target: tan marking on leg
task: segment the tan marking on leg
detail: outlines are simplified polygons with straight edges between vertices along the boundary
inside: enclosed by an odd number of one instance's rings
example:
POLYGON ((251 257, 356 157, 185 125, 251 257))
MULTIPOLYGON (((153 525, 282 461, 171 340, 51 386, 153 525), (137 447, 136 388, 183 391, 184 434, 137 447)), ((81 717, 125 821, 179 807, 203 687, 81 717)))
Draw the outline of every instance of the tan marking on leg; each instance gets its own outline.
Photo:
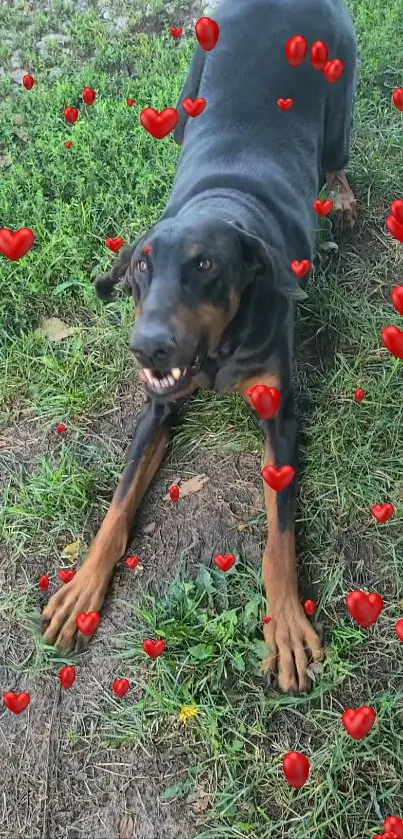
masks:
POLYGON ((278 374, 274 373, 267 373, 267 372, 244 379, 237 385, 236 389, 243 397, 248 404, 253 407, 251 399, 248 395, 247 391, 254 386, 261 384, 267 387, 275 387, 281 392, 280 379, 278 374))
POLYGON ((326 173, 326 184, 334 204, 333 212, 340 217, 342 226, 353 228, 357 220, 357 201, 350 186, 345 170, 339 170, 338 172, 326 173))

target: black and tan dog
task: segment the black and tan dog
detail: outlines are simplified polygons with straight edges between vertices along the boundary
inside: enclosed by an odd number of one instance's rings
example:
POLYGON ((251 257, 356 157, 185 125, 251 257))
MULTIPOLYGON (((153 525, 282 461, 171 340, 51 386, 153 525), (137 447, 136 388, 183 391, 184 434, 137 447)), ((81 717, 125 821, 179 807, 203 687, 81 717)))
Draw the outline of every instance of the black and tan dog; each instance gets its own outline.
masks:
MULTIPOLYGON (((343 169, 347 166, 356 80, 356 40, 352 21, 341 0, 224 0, 215 17, 221 29, 218 44, 208 53, 197 47, 177 105, 181 115, 174 137, 182 146, 170 200, 160 220, 130 247, 121 252, 110 272, 96 281, 97 294, 106 301, 112 299, 114 286, 122 279, 125 290, 134 297, 137 318, 130 342, 148 397, 128 453, 127 466, 87 558, 70 583, 52 596, 44 611, 46 640, 67 651, 75 645, 77 613, 100 610, 114 567, 127 548, 135 513, 164 455, 177 406, 199 387, 220 391, 237 391, 249 402, 248 389, 258 383, 277 387, 281 393, 281 409, 271 421, 259 420, 265 436, 265 464, 297 466, 297 430, 292 390, 292 357, 295 302, 306 296, 290 268, 292 260, 312 260, 317 222, 313 204, 324 181, 335 194, 335 208, 349 224, 355 223, 355 201, 343 169), (330 59, 339 58, 345 69, 337 84, 328 82, 323 72, 314 69, 308 56, 298 68, 288 63, 284 47, 290 37, 301 34, 310 45, 317 40, 326 42, 330 59), (205 97, 206 110, 196 119, 187 118, 180 104, 185 97, 205 97), (291 97, 295 102, 289 111, 281 111, 276 100, 291 97)), ((299 602, 294 534, 295 481, 278 494, 264 485, 269 529, 262 570, 271 621, 263 628, 270 655, 265 663, 266 673, 276 672, 279 687, 287 692, 308 690, 307 662, 322 657, 321 644, 299 602)))

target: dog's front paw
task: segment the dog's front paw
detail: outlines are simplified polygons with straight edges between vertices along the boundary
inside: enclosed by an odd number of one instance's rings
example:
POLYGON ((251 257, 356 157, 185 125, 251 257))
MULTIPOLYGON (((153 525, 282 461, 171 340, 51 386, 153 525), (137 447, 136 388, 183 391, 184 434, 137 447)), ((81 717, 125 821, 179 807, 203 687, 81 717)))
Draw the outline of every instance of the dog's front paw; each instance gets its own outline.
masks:
POLYGON ((271 618, 269 623, 264 624, 264 637, 269 650, 269 656, 261 663, 261 672, 266 678, 269 685, 273 684, 284 692, 293 694, 306 692, 312 687, 312 682, 307 670, 312 662, 323 661, 324 653, 319 637, 311 625, 300 603, 290 598, 283 601, 267 611, 271 618))

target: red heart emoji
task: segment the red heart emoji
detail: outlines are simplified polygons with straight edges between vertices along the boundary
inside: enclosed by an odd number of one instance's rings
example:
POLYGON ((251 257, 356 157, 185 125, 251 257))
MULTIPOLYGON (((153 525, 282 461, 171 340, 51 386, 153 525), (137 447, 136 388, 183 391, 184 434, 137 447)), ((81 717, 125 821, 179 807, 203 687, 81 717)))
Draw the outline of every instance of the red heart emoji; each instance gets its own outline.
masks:
POLYGON ((399 817, 395 816, 390 816, 385 819, 383 826, 385 831, 394 832, 398 839, 403 839, 403 819, 399 817))
POLYGON ((290 109, 293 105, 295 101, 291 98, 280 98, 278 99, 277 100, 277 105, 282 111, 286 111, 290 109))
POLYGON ((357 623, 362 627, 367 628, 375 622, 381 613, 383 606, 383 598, 377 593, 373 593, 367 594, 360 590, 354 590, 347 595, 346 602, 346 606, 350 614, 357 623))
POLYGON ((306 600, 304 604, 304 609, 307 615, 311 616, 315 613, 317 606, 314 600, 306 600))
POLYGON ((365 397, 365 391, 361 388, 359 388, 355 390, 354 394, 354 398, 357 403, 362 402, 365 397))
POLYGON ((69 583, 73 578, 75 575, 75 571, 72 569, 63 569, 58 572, 58 575, 61 581, 65 584, 69 583))
POLYGON ((262 620, 263 624, 267 624, 270 623, 271 619, 271 617, 269 616, 264 616, 262 620))
POLYGON ((214 557, 214 562, 219 569, 224 572, 228 571, 234 565, 236 560, 235 555, 231 554, 221 555, 223 554, 216 554, 214 557))
POLYGON ((126 101, 127 106, 132 107, 134 104, 135 100, 131 98, 128 98, 126 101))
POLYGON ((3 701, 7 708, 11 711, 16 714, 20 714, 28 705, 30 701, 30 696, 27 692, 16 693, 12 691, 9 691, 3 694, 3 701))
POLYGON ((330 200, 320 200, 318 199, 313 202, 313 208, 320 216, 324 217, 328 215, 333 208, 333 202, 330 200))
POLYGON ((69 106, 69 107, 64 108, 64 111, 63 111, 65 118, 70 124, 74 124, 78 118, 79 114, 79 112, 77 108, 69 106))
POLYGON ((333 83, 337 82, 340 78, 344 70, 344 66, 343 62, 339 59, 334 59, 334 60, 326 62, 323 71, 326 78, 329 83, 333 83))
POLYGON ((155 641, 147 639, 148 640, 143 641, 143 648, 147 655, 154 659, 160 656, 164 652, 166 645, 165 640, 160 639, 155 641))
POLYGON ((130 686, 128 679, 124 678, 119 679, 115 679, 112 684, 112 690, 118 698, 123 698, 129 690, 130 686))
POLYGON ((181 27, 170 27, 170 34, 175 38, 179 38, 181 35, 183 31, 183 28, 181 27))
POLYGON ((251 400, 253 407, 260 417, 267 420, 273 418, 279 408, 281 401, 280 391, 274 387, 269 387, 263 384, 259 384, 252 387, 247 390, 247 395, 251 400))
POLYGON ((193 118, 199 116, 204 110, 206 106, 206 100, 202 97, 195 98, 197 99, 185 98, 182 103, 182 106, 186 113, 193 118))
POLYGON ((310 270, 311 266, 311 262, 308 260, 303 260, 299 261, 295 260, 291 262, 291 268, 293 272, 297 277, 301 278, 310 270))
POLYGON ((204 50, 209 51, 215 47, 219 37, 219 26, 215 21, 208 17, 200 17, 195 24, 195 33, 199 44, 204 50))
POLYGON ((14 232, 6 228, 2 228, 0 231, 0 252, 11 261, 17 261, 27 253, 33 245, 35 238, 33 231, 29 228, 20 228, 14 232))
POLYGON ((395 626, 395 630, 399 640, 403 642, 403 619, 399 619, 396 623, 395 626))
POLYGON ((76 616, 76 624, 78 629, 82 634, 86 636, 90 636, 94 634, 98 627, 100 622, 100 613, 95 611, 91 611, 87 613, 84 612, 80 613, 76 616))
POLYGON ((367 735, 375 722, 376 716, 374 709, 368 706, 363 706, 357 709, 347 708, 342 715, 342 723, 347 732, 353 739, 357 740, 361 739, 367 735))
POLYGON ((399 111, 403 111, 403 88, 396 88, 393 92, 392 97, 394 104, 399 111))
POLYGON ((295 751, 290 751, 283 757, 282 765, 284 774, 290 786, 299 789, 305 784, 308 778, 310 769, 310 764, 308 758, 304 755, 295 751))
POLYGON ((29 74, 25 74, 22 79, 22 83, 25 89, 30 90, 31 90, 34 85, 34 78, 29 74))
POLYGON ((262 469, 261 474, 264 480, 268 485, 270 487, 277 492, 283 490, 291 483, 295 476, 295 469, 289 465, 284 465, 278 468, 271 465, 267 465, 262 469))
POLYGON ((149 254, 151 251, 151 246, 148 245, 143 248, 145 254, 149 254))
POLYGON ((386 831, 388 832, 384 832, 381 834, 377 834, 371 839, 399 839, 398 833, 394 832, 386 831))
POLYGON ((300 35, 294 35, 285 43, 285 51, 288 63, 295 67, 301 65, 305 58, 307 53, 308 45, 306 39, 300 35))
POLYGON ((180 489, 178 485, 173 485, 169 488, 169 492, 170 500, 174 502, 175 502, 179 500, 180 493, 180 489))
POLYGON ((371 511, 373 515, 377 520, 379 522, 383 523, 387 521, 394 513, 394 506, 388 502, 383 504, 375 504, 371 507, 371 511))
POLYGON ((403 358, 403 331, 396 326, 388 325, 381 330, 381 337, 384 345, 391 354, 398 358, 403 358))
POLYGON ((47 574, 42 574, 39 578, 38 584, 41 591, 47 591, 49 587, 49 578, 47 574))
POLYGON ((391 202, 390 209, 392 214, 398 222, 398 223, 403 225, 403 199, 397 199, 391 202))
POLYGON ((64 433, 67 429, 67 427, 63 424, 61 423, 56 425, 55 429, 57 432, 58 433, 64 433))
POLYGON ((91 106, 94 102, 96 97, 96 93, 95 90, 90 87, 85 87, 82 92, 82 98, 85 104, 91 106))
POLYGON ((162 139, 168 135, 175 127, 178 121, 179 115, 177 110, 172 108, 164 108, 159 113, 156 109, 149 107, 142 109, 140 116, 140 122, 147 132, 157 139, 162 139))
POLYGON ((319 71, 324 70, 326 64, 328 60, 328 49, 326 44, 322 41, 315 41, 312 45, 310 51, 310 57, 311 63, 314 69, 319 71))
POLYGON ((127 557, 125 561, 128 568, 132 570, 136 567, 139 561, 139 557, 135 555, 127 557))
POLYGON ((71 139, 70 141, 65 141, 64 144, 65 148, 67 149, 71 148, 72 144, 72 143, 71 139))
POLYGON ((403 243, 403 224, 399 223, 394 215, 389 215, 386 219, 386 226, 388 230, 394 238, 403 243))
POLYGON ((124 243, 124 239, 121 237, 107 237, 105 241, 106 246, 112 251, 115 253, 121 248, 124 243))
POLYGON ((76 672, 74 667, 68 665, 64 667, 59 671, 59 679, 61 684, 63 688, 68 689, 72 686, 75 680, 76 676, 76 672))

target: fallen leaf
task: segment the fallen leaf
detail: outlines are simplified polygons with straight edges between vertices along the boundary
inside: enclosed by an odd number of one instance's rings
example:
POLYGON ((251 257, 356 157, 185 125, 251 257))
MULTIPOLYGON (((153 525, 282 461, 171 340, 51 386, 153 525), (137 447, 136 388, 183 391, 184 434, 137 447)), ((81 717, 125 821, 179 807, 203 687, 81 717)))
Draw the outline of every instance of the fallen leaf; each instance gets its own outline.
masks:
POLYGON ((20 126, 24 124, 24 117, 20 114, 17 113, 12 115, 12 121, 13 125, 15 125, 20 126))
POLYGON ((41 325, 35 331, 36 334, 44 337, 48 337, 51 342, 58 342, 71 335, 81 330, 80 327, 70 327, 62 320, 58 318, 50 318, 44 320, 41 325))
POLYGON ((144 566, 140 563, 139 562, 133 570, 132 569, 131 575, 135 577, 140 576, 144 573, 144 566))
MULTIPOLYGON (((204 486, 210 479, 209 477, 204 474, 200 474, 193 477, 183 483, 181 483, 179 487, 180 491, 180 495, 179 498, 180 500, 187 495, 200 491, 204 486)), ((169 492, 164 496, 164 501, 170 501, 170 497, 169 492)))
POLYGON ((17 136, 20 141, 24 143, 27 143, 29 138, 27 131, 23 128, 14 128, 13 131, 14 135, 17 136))
POLYGON ((245 522, 241 521, 237 524, 237 530, 240 532, 244 531, 247 527, 247 525, 245 522))
POLYGON ((210 804, 210 799, 208 795, 200 797, 192 804, 192 809, 195 814, 203 813, 209 808, 210 804))
POLYGON ((134 832, 134 820, 129 814, 125 814, 122 819, 120 823, 119 830, 119 839, 132 839, 134 832))
POLYGON ((79 538, 73 542, 66 545, 62 552, 62 555, 68 557, 73 561, 77 561, 79 556, 80 542, 79 538))
POLYGON ((1 154, 0 152, 0 168, 4 169, 8 168, 12 165, 12 161, 11 160, 6 154, 1 154))

